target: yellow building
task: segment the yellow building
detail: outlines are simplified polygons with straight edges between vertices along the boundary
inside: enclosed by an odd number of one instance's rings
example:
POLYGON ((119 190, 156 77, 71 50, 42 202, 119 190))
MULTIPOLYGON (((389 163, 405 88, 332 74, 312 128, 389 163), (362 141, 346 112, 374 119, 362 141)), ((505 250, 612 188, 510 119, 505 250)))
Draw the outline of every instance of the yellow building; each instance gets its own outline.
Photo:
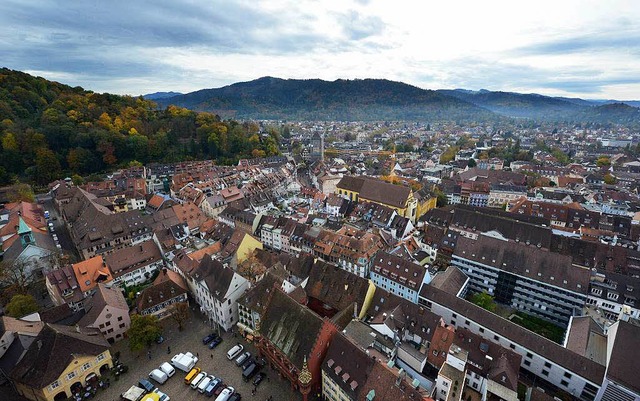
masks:
POLYGON ((344 176, 336 186, 336 194, 357 202, 361 200, 379 204, 393 209, 400 215, 409 219, 414 223, 419 217, 417 213, 417 209, 418 203, 415 198, 412 189, 407 186, 391 184, 378 179, 361 176, 344 176))
POLYGON ((437 195, 428 188, 424 187, 416 192, 415 196, 417 204, 416 216, 416 220, 418 219, 428 212, 428 211, 437 207, 437 195))
POLYGON ((11 372, 9 376, 19 394, 27 399, 37 401, 61 401, 71 397, 73 389, 87 385, 87 380, 99 376, 109 370, 113 365, 108 343, 98 329, 76 327, 50 324, 46 324, 35 339, 23 357, 11 372))

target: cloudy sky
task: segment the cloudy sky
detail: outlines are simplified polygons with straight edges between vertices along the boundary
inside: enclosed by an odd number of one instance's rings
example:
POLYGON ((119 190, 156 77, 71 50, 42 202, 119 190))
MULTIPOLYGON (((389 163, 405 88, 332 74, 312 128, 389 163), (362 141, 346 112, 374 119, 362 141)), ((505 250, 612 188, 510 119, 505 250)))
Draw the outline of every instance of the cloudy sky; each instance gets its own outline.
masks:
POLYGON ((96 91, 135 95, 168 90, 186 92, 269 76, 285 78, 319 78, 324 79, 383 78, 406 82, 422 88, 456 88, 502 90, 591 98, 640 99, 640 6, 637 1, 583 1, 403 0, 276 0, 272 1, 238 0, 143 1, 139 0, 1 0, 0 8, 0 65, 96 91))

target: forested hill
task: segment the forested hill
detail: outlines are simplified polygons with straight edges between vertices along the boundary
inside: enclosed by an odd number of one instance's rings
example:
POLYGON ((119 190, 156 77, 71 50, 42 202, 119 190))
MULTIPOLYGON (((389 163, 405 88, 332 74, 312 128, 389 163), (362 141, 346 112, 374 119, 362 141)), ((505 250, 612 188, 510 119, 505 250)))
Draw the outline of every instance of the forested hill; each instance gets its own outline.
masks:
POLYGON ((426 90, 402 83, 379 79, 325 81, 317 79, 306 80, 282 79, 265 77, 253 81, 238 83, 215 89, 208 89, 156 100, 162 105, 176 105, 194 110, 214 112, 224 117, 261 119, 365 121, 369 120, 446 121, 470 122, 493 121, 503 118, 527 118, 542 121, 640 125, 640 109, 636 107, 610 107, 602 102, 570 98, 550 97, 541 95, 494 91, 444 90, 426 90))
POLYGON ((468 121, 489 120, 498 116, 489 111, 465 101, 430 90, 425 90, 403 83, 379 79, 325 81, 317 79, 301 80, 265 77, 253 81, 239 83, 216 89, 206 89, 178 96, 157 100, 162 106, 171 104, 195 110, 212 112, 222 116, 232 118, 343 121, 396 120, 419 121, 468 121))
POLYGON ((173 106, 160 111, 154 102, 141 98, 94 93, 78 87, 72 87, 20 72, 2 68, 0 72, 0 185, 5 185, 17 176, 41 184, 73 174, 86 175, 136 163, 147 163, 153 161, 176 161, 192 158, 217 158, 220 163, 232 163, 243 157, 273 155, 278 153, 278 132, 272 130, 269 135, 258 135, 259 127, 251 123, 240 124, 234 121, 222 121, 214 114, 196 112, 173 106))

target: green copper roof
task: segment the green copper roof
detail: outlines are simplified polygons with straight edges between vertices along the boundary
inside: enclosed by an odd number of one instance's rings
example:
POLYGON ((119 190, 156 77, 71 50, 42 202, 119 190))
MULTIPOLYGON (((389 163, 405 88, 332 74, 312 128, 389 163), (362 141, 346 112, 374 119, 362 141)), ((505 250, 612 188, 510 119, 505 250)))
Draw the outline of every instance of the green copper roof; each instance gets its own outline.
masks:
POLYGON ((18 230, 18 234, 22 234, 31 232, 32 231, 28 225, 26 224, 22 218, 23 217, 19 217, 19 223, 18 230))

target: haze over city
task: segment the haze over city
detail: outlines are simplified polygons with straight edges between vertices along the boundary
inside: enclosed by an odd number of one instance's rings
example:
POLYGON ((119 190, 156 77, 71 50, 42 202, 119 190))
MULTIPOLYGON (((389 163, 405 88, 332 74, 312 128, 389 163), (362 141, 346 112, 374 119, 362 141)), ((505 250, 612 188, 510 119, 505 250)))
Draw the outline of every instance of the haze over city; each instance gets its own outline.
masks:
POLYGON ((353 1, 230 1, 156 2, 92 1, 79 2, 10 0, 0 3, 0 49, 4 66, 95 91, 136 95, 158 91, 186 92, 269 76, 284 78, 319 78, 323 79, 386 78, 430 89, 455 88, 500 90, 573 97, 628 100, 640 98, 640 9, 634 1, 561 1, 516 2, 502 1, 398 2, 357 0, 353 1))

